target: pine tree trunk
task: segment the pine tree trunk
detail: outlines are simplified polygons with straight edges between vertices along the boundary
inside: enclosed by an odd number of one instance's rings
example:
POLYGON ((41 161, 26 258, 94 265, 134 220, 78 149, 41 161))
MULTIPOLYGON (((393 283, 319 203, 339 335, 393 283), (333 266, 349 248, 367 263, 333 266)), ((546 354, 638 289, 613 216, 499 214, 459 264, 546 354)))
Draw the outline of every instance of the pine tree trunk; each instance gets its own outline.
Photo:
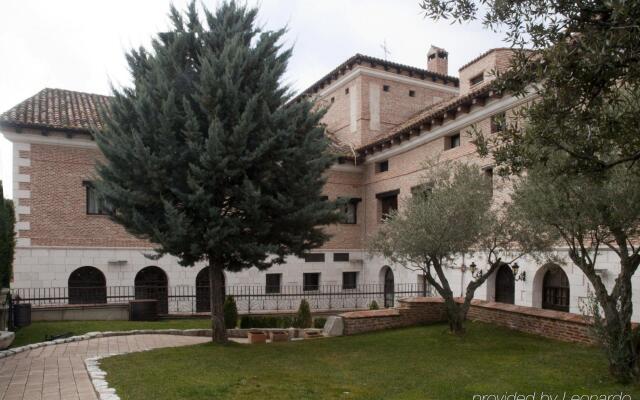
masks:
POLYGON ((210 297, 211 311, 212 333, 212 341, 214 342, 223 344, 227 342, 227 335, 224 322, 223 302, 224 292, 224 278, 222 268, 214 262, 210 260, 209 263, 209 275, 210 297))

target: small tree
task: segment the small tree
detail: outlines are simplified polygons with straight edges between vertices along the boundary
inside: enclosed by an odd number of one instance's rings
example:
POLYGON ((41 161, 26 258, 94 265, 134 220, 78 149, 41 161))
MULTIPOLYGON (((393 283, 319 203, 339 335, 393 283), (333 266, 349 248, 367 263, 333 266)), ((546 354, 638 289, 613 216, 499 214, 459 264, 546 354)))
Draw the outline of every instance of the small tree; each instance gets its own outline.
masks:
POLYGON ((13 265, 15 249, 15 214, 12 200, 5 199, 3 193, 2 181, 0 181, 0 287, 6 288, 9 287, 13 274, 13 265))
POLYGON ((226 329, 232 329, 237 326, 238 318, 238 312, 236 303, 232 295, 228 295, 225 300, 223 308, 224 310, 224 317, 225 325, 226 329))
POLYGON ((200 261, 208 262, 213 341, 226 342, 223 308, 223 270, 234 272, 253 267, 263 270, 280 263, 290 254, 302 255, 328 239, 321 226, 338 221, 335 205, 321 198, 325 172, 334 160, 328 151, 327 140, 320 122, 323 113, 306 100, 289 104, 292 92, 281 83, 292 51, 282 49, 278 43, 285 31, 261 31, 255 25, 257 10, 238 5, 233 1, 222 3, 215 13, 204 10, 206 23, 202 23, 193 0, 184 16, 171 7, 172 29, 153 40, 151 50, 132 51, 127 57, 133 80, 133 87, 114 91, 104 130, 95 133, 97 144, 107 160, 96 168, 99 176, 96 187, 113 210, 112 218, 130 232, 155 244, 158 256, 169 254, 176 256, 182 266, 191 266, 200 261))
POLYGON ((438 166, 430 165, 423 184, 425 190, 405 200, 401 210, 393 213, 370 241, 370 250, 379 252, 394 262, 411 269, 421 271, 440 296, 444 299, 450 330, 458 335, 464 332, 463 323, 476 290, 503 264, 509 264, 547 242, 541 237, 532 242, 526 233, 530 227, 518 223, 516 216, 506 212, 499 212, 492 208, 492 191, 489 182, 476 165, 442 163, 438 166), (462 302, 457 302, 444 270, 457 258, 478 252, 486 260, 487 270, 477 274, 467 285, 462 302))
POLYGON ((374 300, 373 299, 369 305, 369 309, 372 310, 378 310, 379 308, 379 307, 378 303, 374 300))
POLYGON ((309 304, 306 299, 302 299, 300 303, 299 308, 297 312, 294 325, 298 328, 310 328, 312 325, 312 318, 309 304))
POLYGON ((598 329, 598 336, 603 344, 609 361, 610 372, 620 381, 626 382, 639 378, 638 350, 631 323, 633 310, 631 278, 640 266, 640 247, 637 240, 640 234, 640 174, 630 172, 626 166, 620 165, 603 171, 599 174, 556 176, 543 167, 530 169, 525 179, 517 185, 513 198, 515 207, 537 227, 537 231, 543 234, 557 235, 567 247, 570 260, 585 274, 592 286, 598 305, 591 305, 591 310, 596 312, 595 318, 598 322, 602 311, 603 320, 598 329), (609 291, 597 271, 597 264, 605 248, 618 255, 620 269, 612 287, 609 291))

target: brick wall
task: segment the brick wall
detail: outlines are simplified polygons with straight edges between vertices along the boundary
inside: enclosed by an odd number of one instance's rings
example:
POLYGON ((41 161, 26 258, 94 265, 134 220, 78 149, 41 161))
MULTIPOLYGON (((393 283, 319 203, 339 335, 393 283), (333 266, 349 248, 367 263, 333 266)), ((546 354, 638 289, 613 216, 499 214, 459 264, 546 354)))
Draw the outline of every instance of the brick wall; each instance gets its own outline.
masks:
MULTIPOLYGON (((583 316, 564 312, 476 300, 474 300, 469 310, 468 319, 493 324, 544 337, 569 342, 575 342, 587 344, 594 344, 595 340, 591 334, 589 323, 583 316)), ((439 298, 408 298, 399 301, 400 305, 396 308, 379 310, 361 311, 341 314, 344 322, 344 335, 350 335, 374 331, 447 321, 446 317, 443 300, 439 298)))
POLYGON ((82 182, 94 180, 94 165, 100 153, 97 149, 52 145, 32 144, 30 153, 31 167, 20 167, 20 174, 30 174, 31 199, 26 200, 20 199, 20 205, 30 205, 30 214, 20 216, 20 221, 30 222, 30 230, 18 232, 21 238, 29 238, 33 246, 87 246, 110 247, 151 247, 147 241, 137 239, 126 232, 124 228, 102 215, 88 215, 86 211, 86 189, 82 182))

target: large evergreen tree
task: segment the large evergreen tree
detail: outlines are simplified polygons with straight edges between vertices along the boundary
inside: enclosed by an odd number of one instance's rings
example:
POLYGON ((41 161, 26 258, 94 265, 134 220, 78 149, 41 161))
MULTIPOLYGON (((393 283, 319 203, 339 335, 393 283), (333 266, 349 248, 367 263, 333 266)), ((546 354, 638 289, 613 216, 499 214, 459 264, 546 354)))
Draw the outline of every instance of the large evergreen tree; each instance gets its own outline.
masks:
POLYGON ((190 266, 205 260, 209 264, 213 341, 226 342, 223 312, 223 270, 235 272, 252 266, 262 270, 284 261, 286 255, 303 253, 322 244, 327 238, 320 226, 337 221, 335 206, 321 197, 325 172, 332 162, 320 120, 323 114, 307 101, 291 102, 291 90, 281 82, 292 50, 282 50, 279 41, 285 31, 262 31, 256 27, 257 10, 225 1, 214 13, 205 8, 202 22, 193 1, 184 14, 171 7, 172 29, 152 40, 152 50, 140 49, 127 55, 134 86, 114 91, 105 129, 96 133, 97 144, 107 160, 97 167, 99 178, 95 185, 113 210, 112 218, 131 232, 156 244, 158 255, 170 254, 179 258, 181 265, 190 266))
POLYGON ((13 266, 15 247, 15 214, 12 200, 5 199, 3 192, 2 181, 0 181, 0 287, 4 288, 9 287, 13 272, 13 266))

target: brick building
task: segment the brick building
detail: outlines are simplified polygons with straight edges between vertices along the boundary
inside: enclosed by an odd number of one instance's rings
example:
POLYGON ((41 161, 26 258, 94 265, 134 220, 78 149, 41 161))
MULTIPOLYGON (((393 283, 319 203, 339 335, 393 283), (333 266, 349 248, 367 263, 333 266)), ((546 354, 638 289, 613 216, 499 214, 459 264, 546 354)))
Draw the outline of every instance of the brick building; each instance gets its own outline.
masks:
MULTIPOLYGON (((342 285, 346 290, 356 284, 422 283, 419 275, 378 257, 365 254, 366 237, 374 232, 386 212, 399 206, 403 197, 411 195, 411 189, 420 183, 424 159, 438 155, 443 160, 463 159, 474 163, 493 178, 491 160, 479 158, 468 134, 473 125, 489 134, 500 127, 491 120, 531 99, 500 95, 491 88, 492 71, 507 68, 511 54, 509 49, 491 49, 460 68, 458 77, 448 76, 447 50, 432 46, 426 55, 426 70, 357 54, 334 69, 299 96, 310 96, 329 108, 324 120, 329 134, 341 154, 340 161, 329 170, 325 193, 330 199, 349 198, 344 223, 328 227, 333 239, 304 259, 289 256, 287 263, 263 272, 253 269, 225 276, 227 285, 252 284, 278 288, 283 285, 342 285)), ((100 128, 99 108, 108 106, 109 97, 57 89, 45 89, 0 115, 0 130, 13 144, 13 197, 16 205, 18 241, 13 287, 18 288, 70 288, 74 285, 130 286, 161 282, 171 286, 194 286, 203 276, 204 265, 188 268, 180 267, 175 259, 169 256, 153 261, 144 256, 152 251, 150 244, 132 236, 105 215, 91 185, 95 162, 101 156, 90 134, 91 127, 100 128)), ((527 279, 515 281, 510 269, 497 271, 477 293, 479 299, 578 312, 589 286, 587 278, 569 262, 565 266, 541 265, 526 259, 519 263, 527 279)), ((610 287, 617 272, 616 255, 611 252, 601 257, 601 270, 606 284, 610 287)), ((451 268, 448 272, 453 288, 461 292, 471 276, 461 268, 451 268)), ((469 264, 472 260, 459 260, 456 265, 469 264)), ((477 255, 475 263, 482 266, 482 258, 477 255)))

